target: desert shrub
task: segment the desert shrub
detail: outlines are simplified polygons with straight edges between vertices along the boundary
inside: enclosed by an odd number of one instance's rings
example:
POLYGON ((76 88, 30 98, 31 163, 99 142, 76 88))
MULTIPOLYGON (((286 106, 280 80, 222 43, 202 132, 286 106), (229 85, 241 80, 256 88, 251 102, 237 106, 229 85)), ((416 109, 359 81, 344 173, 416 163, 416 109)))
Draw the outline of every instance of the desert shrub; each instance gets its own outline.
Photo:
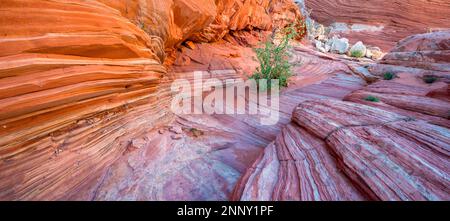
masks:
POLYGON ((363 52, 358 50, 353 51, 351 53, 351 57, 360 58, 364 56, 363 52))
POLYGON ((371 96, 370 95, 365 98, 364 99, 364 100, 372 102, 379 102, 380 101, 377 97, 371 96))
POLYGON ((291 69, 291 65, 288 61, 289 52, 288 54, 289 45, 289 41, 300 36, 303 37, 305 34, 306 26, 303 19, 301 20, 285 29, 281 31, 282 37, 278 43, 274 43, 273 36, 260 47, 254 49, 256 53, 258 62, 260 64, 256 71, 250 78, 257 80, 266 79, 267 81, 267 89, 271 89, 271 79, 278 79, 280 87, 287 87, 288 78, 292 75, 291 69), (296 31, 300 27, 300 32, 296 31), (304 24, 297 24, 302 23, 304 24))
POLYGON ((291 75, 291 66, 286 58, 288 56, 287 51, 287 44, 284 38, 282 44, 276 45, 269 41, 265 42, 263 48, 259 48, 255 49, 256 55, 257 53, 257 58, 260 64, 256 71, 251 77, 256 80, 264 79, 268 80, 267 86, 270 90, 271 84, 270 79, 278 79, 281 88, 287 86, 287 80, 291 75))
POLYGON ((307 29, 308 31, 306 20, 302 17, 296 21, 293 26, 295 32, 293 38, 297 39, 298 40, 302 40, 307 34, 307 29))
POLYGON ((199 137, 205 134, 204 133, 204 132, 196 128, 190 128, 189 130, 192 134, 194 137, 199 137))
POLYGON ((431 84, 435 82, 436 80, 437 82, 437 78, 434 76, 428 75, 423 77, 423 81, 428 84, 431 84))
POLYGON ((386 72, 385 74, 384 72, 383 79, 386 80, 391 80, 395 78, 396 76, 394 73, 390 72, 386 72))

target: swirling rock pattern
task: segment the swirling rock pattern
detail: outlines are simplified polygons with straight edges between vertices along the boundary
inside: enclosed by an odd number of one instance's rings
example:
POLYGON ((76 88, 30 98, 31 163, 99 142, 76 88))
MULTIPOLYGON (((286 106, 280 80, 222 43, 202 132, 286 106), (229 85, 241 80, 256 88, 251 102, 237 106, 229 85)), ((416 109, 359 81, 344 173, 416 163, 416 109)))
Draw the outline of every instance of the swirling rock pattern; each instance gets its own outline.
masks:
POLYGON ((450 72, 450 67, 449 63, 450 59, 450 30, 445 31, 415 35, 402 39, 391 52, 384 56, 381 63, 384 64, 417 68, 439 72, 450 72))
MULTIPOLYGON (((375 83, 359 88, 344 96, 342 100, 325 98, 302 101, 293 111, 292 120, 266 149, 241 178, 233 192, 232 199, 237 200, 450 200, 450 123, 449 116, 450 106, 448 91, 450 74, 446 69, 450 60, 446 58, 448 43, 447 32, 437 32, 408 37, 400 42, 381 62, 370 67, 371 73, 381 78, 386 71, 395 74, 395 78, 391 80, 375 80, 375 83), (428 85, 423 80, 424 73, 437 76, 437 82, 428 85), (378 100, 366 100, 370 96, 378 100)), ((345 61, 353 71, 355 63, 345 61)))
MULTIPOLYGON (((287 90, 282 92, 280 99, 280 120, 276 125, 266 126, 261 124, 258 115, 236 115, 216 114, 212 115, 202 114, 178 116, 174 124, 184 129, 180 139, 171 139, 173 133, 165 129, 147 134, 147 144, 142 148, 128 152, 111 166, 98 181, 70 196, 69 199, 84 200, 229 200, 236 184, 239 179, 265 149, 268 144, 274 140, 284 126, 290 122, 292 113, 298 102, 323 98, 342 99, 353 91, 365 87, 365 82, 359 78, 345 73, 350 70, 346 65, 338 61, 319 59, 312 54, 295 52, 294 53, 302 58, 309 57, 301 66, 297 67, 295 73, 302 77, 298 84, 294 84, 287 90), (319 62, 324 66, 316 66, 319 62)), ((211 71, 207 75, 218 79, 239 77, 239 73, 231 69, 225 74, 221 74, 211 71)), ((216 67, 212 65, 202 65, 193 61, 190 65, 183 66, 182 69, 216 67)), ((193 81, 192 73, 181 72, 173 74, 193 81)), ((209 63, 214 64, 221 58, 216 55, 211 58, 209 63)), ((353 199, 351 195, 341 197, 341 199, 353 199)), ((344 180, 337 186, 345 189, 342 184, 348 181, 344 180)), ((330 169, 333 167, 325 166, 330 169)))
MULTIPOLYGON (((171 94, 169 85, 172 79, 164 65, 168 52, 196 34, 203 33, 216 17, 224 13, 220 1, 200 0, 87 0, 61 0, 51 1, 5 0, 0 3, 0 194, 1 200, 64 199, 101 175, 109 165, 124 153, 128 146, 137 144, 141 136, 149 130, 173 120, 169 107, 171 94)), ((272 28, 272 21, 269 13, 263 10, 269 1, 236 0, 226 3, 233 6, 242 5, 247 7, 231 7, 233 20, 237 24, 227 24, 227 28, 246 29, 250 26, 267 31, 272 28)), ((210 39, 220 39, 223 34, 218 34, 210 39)))
POLYGON ((163 43, 159 37, 149 35, 132 23, 119 12, 97 1, 1 1, 0 75, 0 151, 0 199, 57 199, 71 191, 75 191, 85 181, 97 174, 121 154, 131 139, 144 133, 155 124, 167 121, 170 114, 164 108, 167 104, 169 96, 168 89, 164 86, 162 79, 167 70, 162 66, 163 43))
POLYGON ((449 184, 450 164, 450 130, 421 121, 412 120, 407 117, 364 105, 334 100, 318 100, 301 103, 293 112, 293 123, 286 127, 273 143, 269 145, 264 153, 247 172, 236 187, 233 197, 239 200, 362 200, 448 200, 450 196, 449 184))
POLYGON ((297 6, 290 0, 280 0, 276 1, 262 0, 215 0, 218 12, 213 22, 206 28, 202 31, 192 36, 191 39, 198 42, 207 42, 216 41, 223 38, 226 34, 247 29, 248 30, 254 29, 263 30, 271 30, 274 28, 282 28, 292 24, 297 20, 301 18, 300 12, 297 6))
POLYGON ((434 1, 422 0, 411 1, 403 0, 375 1, 343 0, 305 0, 305 4, 308 10, 311 10, 311 17, 321 23, 328 25, 336 22, 347 23, 350 29, 352 25, 366 25, 377 27, 376 30, 351 31, 347 33, 345 31, 340 34, 350 39, 352 43, 363 40, 365 44, 381 47, 383 50, 388 51, 395 46, 396 42, 410 35, 428 32, 431 29, 435 29, 450 28, 450 3, 445 0, 432 0, 434 1))
POLYGON ((252 50, 241 46, 256 44, 259 35, 290 24, 301 15, 290 0, 267 1, 263 0, 140 0, 136 1, 118 0, 52 0, 45 1, 5 0, 0 3, 0 175, 0 200, 49 200, 62 199, 95 200, 223 200, 231 199, 256 200, 449 200, 449 160, 448 39, 446 33, 436 33, 408 38, 382 60, 381 64, 371 65, 369 74, 362 76, 354 70, 364 67, 357 62, 322 54, 301 45, 292 51, 292 63, 303 63, 294 69, 295 76, 289 81, 290 87, 282 92, 279 124, 272 126, 260 126, 257 116, 239 115, 190 115, 174 117, 169 108, 171 94, 169 85, 174 79, 185 78, 190 71, 202 70, 219 79, 238 77, 250 71, 252 50), (368 86, 365 80, 369 76, 374 81, 389 68, 399 76, 391 82, 380 81, 368 86), (421 79, 426 73, 438 76, 437 82, 427 86, 421 79), (168 123, 183 130, 174 134, 166 130, 168 123), (380 102, 369 102, 364 99, 368 95, 377 96, 380 102), (228 70, 217 74, 214 70, 228 70))

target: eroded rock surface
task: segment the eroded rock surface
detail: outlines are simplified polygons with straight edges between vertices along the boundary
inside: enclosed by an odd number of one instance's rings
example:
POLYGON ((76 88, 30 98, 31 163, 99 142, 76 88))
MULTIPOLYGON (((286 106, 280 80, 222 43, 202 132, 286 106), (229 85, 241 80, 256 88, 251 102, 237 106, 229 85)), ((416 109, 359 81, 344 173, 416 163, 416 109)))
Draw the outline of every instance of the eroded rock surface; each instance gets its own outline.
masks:
POLYGON ((48 1, 6 0, 0 2, 0 163, 0 199, 5 200, 43 199, 47 200, 62 199, 88 186, 104 173, 108 166, 129 149, 141 149, 145 142, 140 138, 154 128, 165 125, 174 119, 169 109, 171 95, 170 84, 175 77, 169 75, 165 63, 171 63, 170 53, 187 40, 207 41, 221 39, 224 33, 254 29, 255 32, 271 31, 273 26, 282 24, 281 20, 295 20, 300 14, 292 8, 293 2, 282 0, 283 9, 276 5, 279 1, 232 0, 228 1, 193 0, 144 0, 140 1, 110 0, 82 1, 78 0, 48 1), (214 25, 218 18, 224 18, 225 29, 214 25), (263 9, 267 6, 273 7, 273 15, 263 9))
POLYGON ((450 74, 447 69, 450 59, 444 59, 448 50, 446 32, 411 36, 404 40, 378 64, 367 65, 371 71, 362 71, 365 67, 352 62, 345 62, 354 74, 375 83, 362 87, 345 96, 344 100, 324 98, 304 101, 293 111, 292 120, 246 172, 236 186, 232 198, 236 200, 424 200, 450 200, 450 194, 450 133, 448 81, 450 74), (423 79, 428 74, 438 77, 431 83, 423 79), (387 72, 395 76, 391 79, 382 79, 387 72), (419 56, 422 62, 416 62, 419 56))
POLYGON ((334 24, 336 32, 344 37, 349 38, 352 44, 360 40, 369 45, 380 47, 384 51, 388 51, 395 46, 396 42, 406 37, 414 34, 425 33, 431 30, 438 30, 444 28, 450 28, 450 3, 446 0, 436 0, 432 1, 422 0, 411 1, 397 0, 364 1, 354 0, 304 0, 307 10, 311 10, 311 17, 320 23, 329 26, 334 24))
MULTIPOLYGON (((64 199, 87 200, 401 200, 449 200, 449 106, 448 33, 442 32, 415 36, 404 40, 378 64, 369 63, 318 52, 304 45, 293 47, 290 58, 294 74, 289 80, 289 87, 282 91, 280 99, 280 122, 271 126, 260 125, 260 115, 197 114, 173 116, 169 109, 171 99, 170 84, 175 79, 195 80, 191 72, 202 71, 205 78, 227 79, 250 76, 258 64, 251 49, 275 29, 291 24, 299 19, 300 13, 291 0, 227 0, 223 1, 195 0, 142 1, 112 0, 83 1, 77 0, 51 1, 4 0, 0 4, 0 134, 0 200, 45 200, 64 199), (390 81, 382 80, 385 72, 393 72, 396 77, 390 81)), ((438 1, 429 5, 442 4, 438 1)))
POLYGON ((430 33, 415 35, 411 36, 400 41, 392 51, 383 57, 382 63, 385 64, 423 69, 433 71, 450 73, 450 67, 449 63, 450 59, 450 30, 445 31, 430 33))
POLYGON ((1 2, 0 49, 0 150, 0 199, 57 199, 72 191, 76 191, 85 181, 96 176, 123 153, 131 139, 143 134, 155 124, 166 123, 170 114, 165 107, 168 102, 169 94, 163 80, 166 70, 161 64, 165 47, 159 37, 150 36, 123 16, 120 12, 98 1, 13 1, 9 0, 1 2))
POLYGON ((446 128, 441 127, 369 106, 334 100, 319 100, 317 101, 307 101, 299 105, 294 111, 292 124, 286 127, 273 143, 268 146, 265 152, 243 177, 235 192, 234 199, 247 200, 358 200, 364 199, 379 200, 448 200, 450 192, 448 188, 450 168, 450 131, 446 128))

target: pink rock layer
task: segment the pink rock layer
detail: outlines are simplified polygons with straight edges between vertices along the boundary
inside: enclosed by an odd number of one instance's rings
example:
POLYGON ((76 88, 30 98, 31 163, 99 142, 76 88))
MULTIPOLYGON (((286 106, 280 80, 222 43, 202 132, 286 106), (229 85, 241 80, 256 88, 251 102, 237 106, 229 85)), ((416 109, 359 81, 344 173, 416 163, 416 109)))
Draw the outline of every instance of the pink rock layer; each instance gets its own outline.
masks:
MULTIPOLYGON (((258 115, 234 115, 216 114, 212 115, 202 114, 178 116, 173 124, 182 128, 184 132, 174 139, 175 134, 164 127, 160 130, 151 132, 146 135, 146 145, 138 149, 133 148, 110 166, 107 172, 78 192, 66 197, 70 199, 83 200, 229 200, 236 184, 241 176, 253 163, 268 144, 274 140, 284 126, 290 122, 292 112, 299 102, 321 98, 343 99, 346 95, 366 85, 364 81, 358 77, 345 73, 350 71, 347 65, 337 60, 329 60, 316 57, 312 50, 308 49, 304 51, 293 51, 294 56, 293 61, 297 59, 304 59, 301 66, 295 68, 295 76, 290 83, 290 87, 283 91, 280 98, 280 121, 275 126, 262 126, 258 115)), ((229 44, 215 43, 210 45, 196 44, 193 51, 186 50, 185 56, 192 57, 190 64, 180 66, 174 65, 169 73, 176 77, 193 81, 192 70, 205 70, 204 77, 223 79, 236 78, 246 74, 240 67, 247 67, 252 55, 244 52, 251 49, 237 50, 241 47, 235 47, 224 50, 229 44), (198 62, 204 60, 198 58, 206 50, 212 53, 207 62, 198 62), (239 57, 230 57, 229 52, 243 54, 239 57), (226 68, 227 72, 216 72, 213 70, 222 70, 226 68)))
MULTIPOLYGON (((88 1, 74 0, 52 1, 2 0, 0 4, 0 194, 0 200, 50 200, 59 199, 78 191, 85 185, 98 177, 127 150, 128 145, 138 143, 136 139, 158 126, 164 125, 173 120, 173 115, 169 109, 171 95, 170 84, 173 80, 163 64, 169 60, 166 53, 191 38, 216 40, 223 37, 223 33, 253 29, 263 31, 269 31, 284 18, 290 21, 301 15, 296 11, 274 10, 272 15, 263 9, 268 6, 273 7, 280 1, 233 0, 229 1, 192 0, 144 0, 140 1, 118 0, 102 0, 88 1), (214 24, 215 18, 227 18, 219 23, 226 27, 220 31, 214 24)), ((293 5, 292 1, 284 1, 283 6, 293 5)))
POLYGON ((0 23, 0 159, 0 200, 44 200, 67 199, 90 200, 209 200, 245 199, 302 200, 436 200, 449 199, 448 62, 447 33, 436 33, 412 37, 403 41, 380 64, 370 65, 369 70, 361 71, 365 64, 315 52, 303 46, 294 48, 291 59, 295 73, 281 97, 280 122, 273 126, 261 126, 257 116, 241 115, 183 115, 175 118, 168 108, 171 96, 170 83, 177 78, 192 80, 186 72, 204 69, 208 76, 223 79, 249 75, 256 65, 251 50, 242 46, 258 44, 259 36, 291 23, 299 18, 299 12, 290 0, 265 1, 243 0, 209 1, 205 0, 81 1, 77 0, 55 1, 6 0, 1 2, 0 23), (375 81, 387 71, 393 71, 399 76, 391 82, 375 81), (427 75, 436 76, 436 82, 426 85, 422 78, 427 75), (365 101, 367 95, 378 96, 379 102, 365 101), (166 130, 169 122, 177 129, 176 133, 166 130), (215 73, 214 70, 231 70, 225 73, 215 73))
POLYGON ((311 17, 321 23, 328 25, 337 22, 347 23, 349 27, 355 24, 369 25, 382 28, 381 30, 367 31, 354 31, 342 32, 341 35, 350 39, 353 44, 361 40, 367 44, 380 47, 385 51, 389 51, 400 40, 408 36, 415 34, 424 33, 433 30, 438 30, 444 28, 450 28, 450 3, 446 0, 435 0, 431 1, 425 0, 417 0, 413 1, 399 0, 364 1, 356 0, 305 0, 306 7, 311 11, 311 17))
POLYGON ((354 62, 346 62, 354 74, 375 82, 367 86, 361 87, 344 96, 344 102, 337 99, 318 99, 301 102, 293 111, 292 121, 265 150, 241 178, 233 192, 232 199, 237 200, 403 200, 450 200, 450 122, 449 81, 450 73, 447 69, 450 59, 446 59, 448 48, 448 31, 435 33, 417 35, 405 39, 378 64, 368 65, 369 71, 362 76, 361 66, 354 62), (423 79, 427 74, 436 77, 435 82, 427 83, 423 79), (396 76, 391 80, 382 80, 383 75, 388 72, 396 76), (370 96, 375 99, 366 99, 370 96))
POLYGON ((364 105, 333 100, 305 101, 295 109, 293 115, 293 123, 285 127, 282 132, 245 174, 237 185, 233 196, 235 200, 374 200, 446 200, 450 198, 449 180, 450 168, 450 130, 418 120, 413 120, 407 117, 364 105))

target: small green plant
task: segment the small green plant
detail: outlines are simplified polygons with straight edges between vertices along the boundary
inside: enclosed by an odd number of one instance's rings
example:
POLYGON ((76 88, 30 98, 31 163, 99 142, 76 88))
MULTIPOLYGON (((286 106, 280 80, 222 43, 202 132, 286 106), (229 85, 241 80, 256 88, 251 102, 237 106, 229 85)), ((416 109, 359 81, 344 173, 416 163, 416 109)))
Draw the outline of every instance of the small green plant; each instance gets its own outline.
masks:
POLYGON ((272 87, 271 82, 272 79, 278 79, 280 87, 287 87, 288 78, 292 75, 291 69, 291 65, 288 61, 289 52, 288 54, 289 45, 289 41, 294 38, 297 34, 292 25, 289 29, 284 31, 285 34, 279 43, 273 43, 273 35, 269 40, 265 42, 263 46, 255 49, 257 59, 260 64, 256 71, 250 78, 254 79, 259 82, 259 80, 263 79, 267 80, 267 88, 263 89, 269 89, 272 87))
POLYGON ((189 130, 192 134, 194 137, 199 137, 205 134, 204 133, 204 132, 196 128, 190 128, 189 130))
POLYGON ((386 72, 385 74, 384 72, 383 79, 386 80, 391 80, 395 78, 396 76, 394 73, 390 72, 386 72))
POLYGON ((364 99, 364 100, 372 102, 379 102, 380 101, 377 97, 371 96, 370 95, 365 98, 364 99))
POLYGON ((437 78, 434 76, 428 75, 423 77, 423 81, 428 84, 432 84, 437 81, 437 78))
POLYGON ((360 58, 364 56, 363 52, 358 50, 353 51, 351 53, 351 57, 360 58))

